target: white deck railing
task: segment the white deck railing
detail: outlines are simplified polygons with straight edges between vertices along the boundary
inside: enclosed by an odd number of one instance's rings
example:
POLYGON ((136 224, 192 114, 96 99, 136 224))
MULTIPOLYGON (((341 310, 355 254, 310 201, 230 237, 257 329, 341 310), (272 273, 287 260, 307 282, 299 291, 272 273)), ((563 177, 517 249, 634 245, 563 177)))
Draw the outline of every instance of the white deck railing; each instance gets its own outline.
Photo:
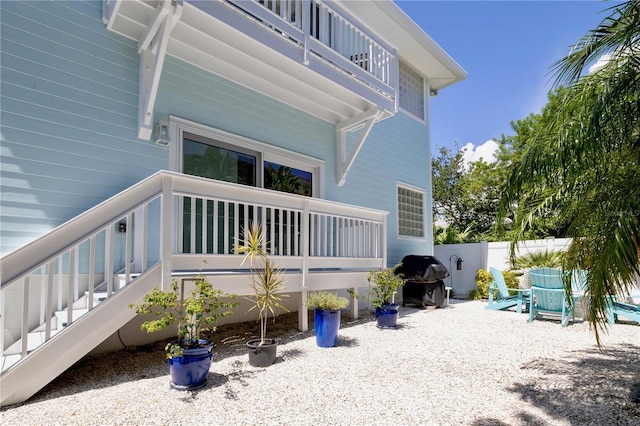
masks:
MULTIPOLYGON (((175 274, 201 270, 206 259, 206 272, 238 272, 242 257, 233 253, 233 243, 242 239, 244 229, 254 220, 263 224, 271 243, 270 250, 278 265, 291 271, 294 282, 287 287, 288 291, 314 290, 312 271, 349 274, 386 266, 386 212, 278 192, 161 171, 84 213, 2 259, 1 318, 2 355, 22 357, 54 336, 65 325, 69 325, 126 286, 155 265, 161 264, 163 285, 167 285, 175 274)), ((335 289, 354 287, 338 283, 331 283, 335 289)), ((248 289, 235 287, 234 292, 247 295, 248 289)))

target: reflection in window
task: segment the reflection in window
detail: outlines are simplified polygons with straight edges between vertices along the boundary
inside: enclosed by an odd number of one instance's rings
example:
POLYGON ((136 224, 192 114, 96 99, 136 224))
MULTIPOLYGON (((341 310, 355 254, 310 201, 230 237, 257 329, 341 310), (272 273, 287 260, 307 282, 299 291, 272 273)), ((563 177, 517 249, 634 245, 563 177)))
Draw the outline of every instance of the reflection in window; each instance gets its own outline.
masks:
POLYGON ((308 196, 312 196, 312 173, 305 171, 271 162, 264 161, 264 188, 271 189, 283 192, 291 193, 308 196))
POLYGON ((183 146, 183 172, 187 174, 241 184, 251 186, 256 186, 256 166, 257 160, 255 156, 199 142, 185 138, 183 146))

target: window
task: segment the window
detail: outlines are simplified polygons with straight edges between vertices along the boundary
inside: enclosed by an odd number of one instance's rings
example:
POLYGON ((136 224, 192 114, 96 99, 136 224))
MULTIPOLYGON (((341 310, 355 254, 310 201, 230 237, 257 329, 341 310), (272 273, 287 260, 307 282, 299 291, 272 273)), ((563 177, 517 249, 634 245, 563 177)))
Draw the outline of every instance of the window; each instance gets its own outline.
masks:
MULTIPOLYGON (((196 176, 312 197, 323 197, 321 185, 324 165, 323 161, 278 147, 179 118, 171 117, 169 123, 170 146, 169 159, 172 170, 196 176)), ((183 216, 179 227, 182 237, 177 243, 181 252, 208 253, 223 253, 226 247, 231 247, 235 241, 232 233, 221 232, 215 233, 214 229, 233 228, 234 224, 241 224, 254 222, 256 211, 242 206, 230 208, 234 202, 198 199, 185 196, 178 214, 183 216)), ((275 227, 274 235, 266 234, 269 241, 279 241, 284 247, 273 246, 274 252, 290 250, 295 244, 296 235, 293 225, 295 219, 287 213, 278 210, 268 216, 266 221, 283 224, 275 227)))
POLYGON ((313 192, 313 177, 312 172, 298 169, 293 167, 281 165, 273 162, 264 161, 264 188, 307 196, 311 196, 313 192))
POLYGON ((252 186, 257 186, 256 175, 256 166, 258 157, 258 153, 254 153, 245 150, 243 152, 236 149, 231 149, 224 144, 220 143, 215 145, 197 141, 185 136, 183 143, 183 173, 203 177, 252 186))
POLYGON ((179 118, 172 117, 170 121, 170 132, 177 142, 170 145, 170 160, 173 170, 187 174, 246 185, 313 197, 323 197, 321 185, 324 163, 320 160, 237 135, 179 118))
POLYGON ((421 120, 425 120, 424 83, 424 78, 417 72, 401 61, 399 62, 399 105, 402 109, 415 116, 421 120))
POLYGON ((421 238, 425 237, 424 205, 425 195, 424 191, 412 189, 398 184, 397 189, 398 217, 398 235, 403 236, 421 238))

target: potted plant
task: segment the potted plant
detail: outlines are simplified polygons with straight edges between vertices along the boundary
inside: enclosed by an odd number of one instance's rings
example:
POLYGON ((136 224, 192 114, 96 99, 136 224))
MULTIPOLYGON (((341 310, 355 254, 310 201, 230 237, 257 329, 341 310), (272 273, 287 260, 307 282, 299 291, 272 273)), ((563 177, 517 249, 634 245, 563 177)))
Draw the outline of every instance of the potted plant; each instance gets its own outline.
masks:
POLYGON ((314 309, 314 326, 316 338, 316 342, 319 347, 332 347, 336 346, 340 322, 341 312, 340 310, 346 308, 349 304, 349 300, 332 292, 322 291, 309 293, 307 300, 307 306, 314 309))
POLYGON ((168 343, 165 347, 171 378, 170 386, 177 390, 195 390, 205 386, 207 382, 207 374, 211 365, 213 342, 201 337, 204 331, 215 331, 217 321, 232 314, 232 309, 237 306, 237 302, 223 300, 223 298, 236 299, 236 295, 224 293, 216 289, 203 277, 183 278, 179 287, 177 280, 172 281, 170 290, 155 289, 144 296, 142 304, 129 306, 139 315, 153 315, 157 318, 143 322, 141 328, 149 333, 160 331, 173 324, 177 324, 177 340, 168 343), (196 286, 185 299, 185 283, 189 281, 193 281, 196 286))
POLYGON ((370 298, 372 306, 375 308, 375 315, 378 328, 395 328, 397 324, 399 306, 395 302, 395 295, 400 287, 405 283, 402 274, 396 274, 395 271, 402 265, 399 263, 392 268, 386 268, 370 271, 367 278, 370 286, 370 298))
POLYGON ((267 331, 267 322, 270 313, 274 319, 279 310, 289 311, 283 304, 283 298, 289 296, 281 293, 285 288, 281 269, 276 267, 268 252, 265 234, 259 224, 252 223, 249 228, 244 230, 244 243, 234 245, 234 252, 245 255, 242 265, 249 259, 251 275, 251 281, 250 285, 254 293, 249 299, 255 304, 248 310, 257 310, 260 324, 260 339, 249 340, 246 344, 249 350, 249 364, 256 367, 265 367, 271 365, 275 360, 278 341, 266 337, 267 331))

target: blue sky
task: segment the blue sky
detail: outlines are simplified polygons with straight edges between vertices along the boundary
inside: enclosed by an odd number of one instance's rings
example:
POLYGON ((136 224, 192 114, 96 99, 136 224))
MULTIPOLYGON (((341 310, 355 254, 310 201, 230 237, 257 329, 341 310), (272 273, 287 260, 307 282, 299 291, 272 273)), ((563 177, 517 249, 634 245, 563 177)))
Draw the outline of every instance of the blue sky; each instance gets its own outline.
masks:
POLYGON ((397 4, 459 64, 468 72, 466 80, 442 90, 438 96, 431 98, 431 134, 433 153, 443 146, 454 150, 456 141, 460 149, 469 143, 473 144, 474 153, 482 155, 483 148, 477 149, 491 138, 499 139, 502 134, 513 134, 509 123, 540 111, 546 102, 548 92, 551 88, 549 69, 553 63, 567 53, 570 46, 610 14, 604 10, 620 2, 581 1, 464 1, 395 0, 397 4))

